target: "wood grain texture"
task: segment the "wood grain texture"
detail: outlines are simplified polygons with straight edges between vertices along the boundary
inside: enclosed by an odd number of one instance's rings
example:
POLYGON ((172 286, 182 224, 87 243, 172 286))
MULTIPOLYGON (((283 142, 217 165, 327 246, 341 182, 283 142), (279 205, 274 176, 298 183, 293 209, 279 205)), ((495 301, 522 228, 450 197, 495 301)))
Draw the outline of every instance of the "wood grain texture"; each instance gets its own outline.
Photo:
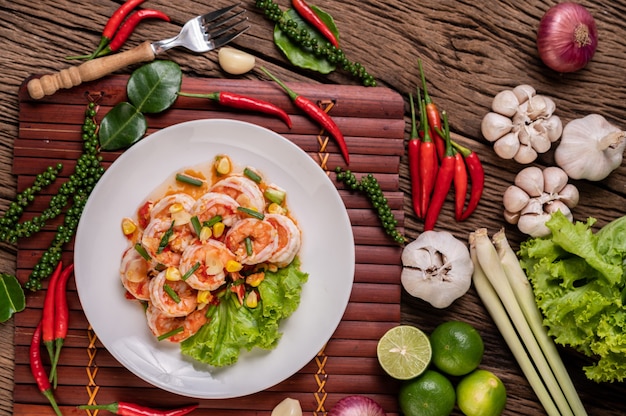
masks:
MULTIPOLYGON (((525 238, 515 228, 504 224, 501 212, 501 196, 521 166, 498 159, 480 133, 480 120, 489 109, 492 97, 500 90, 522 84, 531 84, 541 93, 555 98, 559 115, 565 122, 596 111, 622 127, 626 124, 625 88, 626 28, 623 23, 626 7, 624 0, 581 1, 594 15, 601 36, 598 51, 586 69, 572 74, 558 74, 547 69, 539 60, 535 46, 535 34, 539 20, 546 10, 558 1, 511 1, 427 0, 416 2, 397 0, 315 0, 316 4, 334 17, 340 31, 342 47, 351 60, 363 63, 381 85, 406 96, 419 82, 417 59, 421 57, 429 82, 429 92, 435 101, 450 113, 451 129, 482 156, 487 174, 485 195, 477 213, 465 223, 457 224, 452 220, 450 202, 443 206, 444 221, 437 226, 464 240, 476 227, 487 227, 491 233, 504 226, 514 247, 525 238)), ((61 70, 69 65, 64 56, 88 53, 97 43, 104 23, 122 0, 91 1, 85 0, 45 0, 38 2, 15 0, 0 4, 0 61, 3 71, 0 87, 0 213, 20 188, 26 187, 28 176, 20 181, 11 173, 14 145, 19 148, 19 87, 28 76, 61 70)), ((510 391, 505 415, 543 414, 536 399, 472 289, 467 296, 444 311, 434 310, 425 303, 404 295, 402 302, 403 320, 429 330, 445 319, 464 319, 476 324, 485 339, 487 347, 484 365, 501 375, 510 391)), ((287 62, 272 42, 270 25, 256 9, 252 0, 245 0, 252 25, 251 31, 235 42, 235 46, 254 54, 259 62, 287 81, 333 85, 354 84, 353 80, 339 72, 326 76, 295 68, 287 62)), ((576 182, 583 198, 573 214, 582 221, 591 216, 598 218, 597 228, 626 213, 626 166, 622 166, 601 183, 576 182)), ((585 361, 572 351, 560 349, 590 415, 620 415, 624 413, 622 398, 626 392, 623 383, 599 385, 585 381, 580 368, 585 361)), ((140 26, 129 42, 128 48, 144 40, 172 36, 190 16, 228 4, 229 0, 150 0, 149 7, 164 10, 172 17, 172 23, 157 22, 140 26)), ((43 414, 47 407, 12 406, 14 321, 0 324, 0 414, 43 414)), ((230 81, 234 87, 242 80, 265 79, 258 69, 242 77, 232 77, 220 71, 215 54, 194 55, 182 50, 173 50, 163 56, 179 63, 186 75, 210 81, 215 78, 230 81)), ((422 231, 422 222, 413 217, 408 198, 404 198, 405 227, 408 238, 415 238, 422 231)), ((0 243, 0 267, 2 271, 16 270, 16 248, 0 243)), ((407 196, 410 191, 406 158, 400 158, 400 188, 407 196)), ((549 152, 537 161, 537 166, 549 166, 553 160, 549 152)), ((71 408, 64 408, 64 414, 78 414, 71 408)), ((222 410, 218 414, 228 416, 234 413, 222 410)), ((286 9, 288 1, 276 1, 286 9)), ((361 256, 373 256, 366 249, 361 256)), ((269 412, 259 410, 256 414, 265 415, 269 412)), ((376 280, 373 272, 368 278, 376 280)))

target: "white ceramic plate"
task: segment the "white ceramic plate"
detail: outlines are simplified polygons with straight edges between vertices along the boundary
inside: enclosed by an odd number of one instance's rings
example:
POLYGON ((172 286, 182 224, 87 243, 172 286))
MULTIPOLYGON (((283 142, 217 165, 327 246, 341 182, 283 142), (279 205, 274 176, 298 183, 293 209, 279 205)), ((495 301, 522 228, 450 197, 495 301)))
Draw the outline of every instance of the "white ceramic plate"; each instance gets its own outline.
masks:
POLYGON ((296 373, 311 360, 331 337, 342 317, 348 302, 354 275, 354 244, 351 225, 342 201, 334 185, 319 166, 301 149, 283 137, 271 131, 252 124, 231 120, 199 120, 175 125, 152 134, 125 151, 107 170, 93 191, 86 205, 77 230, 74 257, 77 289, 84 312, 98 337, 107 349, 119 362, 136 375, 155 386, 174 393, 194 398, 229 398, 247 395, 269 388, 296 373), (243 351, 238 362, 230 367, 216 369, 183 356, 178 345, 157 341, 148 329, 142 307, 136 302, 126 300, 118 273, 121 256, 127 244, 120 227, 122 218, 133 215, 146 196, 180 169, 207 162, 218 154, 228 154, 236 164, 253 166, 288 192, 289 205, 303 231, 303 243, 300 255, 303 271, 309 273, 309 278, 303 289, 301 303, 296 312, 280 324, 283 335, 276 348, 270 351, 261 350, 243 351))

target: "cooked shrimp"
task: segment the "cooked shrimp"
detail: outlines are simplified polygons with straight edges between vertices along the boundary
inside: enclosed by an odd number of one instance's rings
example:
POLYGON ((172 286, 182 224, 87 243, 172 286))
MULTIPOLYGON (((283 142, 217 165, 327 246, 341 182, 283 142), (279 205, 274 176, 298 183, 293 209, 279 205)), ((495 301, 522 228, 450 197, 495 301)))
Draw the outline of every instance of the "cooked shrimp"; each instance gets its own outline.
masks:
POLYGON ((152 304, 163 312, 167 317, 178 317, 188 315, 196 309, 197 305, 197 291, 192 288, 185 282, 181 280, 175 281, 170 281, 166 280, 166 272, 162 271, 150 281, 149 292, 150 290, 150 300, 152 304), (166 284, 175 294, 178 299, 175 300, 165 287, 166 284))
POLYGON ((226 246, 236 255, 237 259, 240 263, 248 265, 262 263, 268 260, 278 245, 278 232, 270 222, 253 218, 245 218, 234 225, 227 233, 225 241, 226 246), (246 241, 249 238, 249 245, 252 253, 248 253, 248 249, 246 241))
POLYGON ((142 244, 154 261, 169 266, 177 266, 180 261, 181 255, 185 248, 190 244, 194 237, 190 227, 186 224, 177 226, 175 221, 168 219, 156 219, 151 220, 144 232, 141 240, 142 244), (172 226, 172 233, 166 247, 160 250, 161 240, 172 226))
POLYGON ((198 199, 192 208, 191 212, 192 216, 197 216, 201 223, 207 221, 216 216, 221 216, 223 225, 230 226, 238 220, 239 216, 238 210, 239 204, 231 197, 227 195, 214 192, 208 192, 198 199))
POLYGON ((120 270, 120 276, 123 285, 130 295, 139 300, 149 300, 150 298, 149 288, 150 276, 149 277, 150 266, 148 262, 131 246, 124 252, 121 263, 120 270))
POLYGON ((265 201, 263 193, 257 184, 250 179, 244 176, 230 176, 217 182, 210 188, 211 192, 218 192, 228 195, 237 201, 241 206, 253 209, 259 212, 263 212, 265 207, 265 201))
POLYGON ((197 269, 184 281, 191 287, 198 290, 215 290, 225 283, 227 274, 225 270, 226 264, 229 260, 235 260, 235 256, 223 243, 213 239, 209 239, 203 243, 197 243, 190 246, 184 251, 179 268, 182 275, 186 275, 187 273, 198 265, 197 269))
POLYGON ((157 337, 170 333, 173 331, 178 331, 173 335, 166 338, 169 341, 178 343, 188 338, 196 333, 204 324, 209 321, 204 310, 196 310, 184 317, 169 317, 151 303, 146 310, 147 322, 149 327, 153 334, 157 337), (182 327, 182 330, 177 329, 182 327))
POLYGON ((154 204, 150 212, 151 219, 165 219, 170 221, 174 218, 180 226, 183 223, 178 219, 181 217, 180 212, 186 212, 188 216, 195 202, 195 199, 189 195, 184 193, 176 193, 165 196, 154 204))
POLYGON ((278 242, 277 247, 270 257, 268 262, 276 264, 279 267, 285 267, 290 264, 300 249, 301 245, 301 231, 292 219, 285 215, 277 214, 265 214, 265 220, 271 223, 276 229, 278 233, 278 242))

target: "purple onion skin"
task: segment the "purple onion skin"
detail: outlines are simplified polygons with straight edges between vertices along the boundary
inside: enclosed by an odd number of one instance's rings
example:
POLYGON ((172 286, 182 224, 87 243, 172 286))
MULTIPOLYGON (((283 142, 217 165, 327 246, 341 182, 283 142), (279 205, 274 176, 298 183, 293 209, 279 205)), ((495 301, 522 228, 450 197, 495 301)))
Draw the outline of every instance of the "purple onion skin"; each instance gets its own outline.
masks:
POLYGON ((537 33, 537 46, 540 58, 550 68, 561 73, 573 72, 582 69, 592 58, 596 50, 598 42, 598 36, 596 24, 594 18, 584 6, 570 2, 564 2, 551 7, 541 19, 537 33), (579 31, 579 40, 576 40, 576 31, 579 31))
POLYGON ((384 410, 377 402, 370 398, 365 396, 354 395, 345 397, 339 400, 327 414, 327 416, 386 416, 384 410))

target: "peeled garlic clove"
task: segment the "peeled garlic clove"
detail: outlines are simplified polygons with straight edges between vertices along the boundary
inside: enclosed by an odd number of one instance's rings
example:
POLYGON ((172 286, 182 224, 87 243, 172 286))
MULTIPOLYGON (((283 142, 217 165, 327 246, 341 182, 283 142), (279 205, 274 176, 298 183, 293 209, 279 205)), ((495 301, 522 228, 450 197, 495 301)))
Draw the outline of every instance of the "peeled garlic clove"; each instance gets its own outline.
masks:
POLYGON ((510 132, 502 137, 494 143, 494 151, 500 158, 505 159, 512 159, 519 150, 520 146, 520 142, 516 133, 510 132))
POLYGON ((302 416, 302 411, 300 403, 298 400, 290 398, 286 398, 277 405, 272 411, 271 416, 302 416))
POLYGON ((531 197, 540 197, 544 191, 544 184, 543 171, 538 167, 532 166, 523 169, 519 172, 514 181, 514 184, 526 192, 531 197))
POLYGON ((218 61, 221 67, 225 72, 236 75, 241 75, 253 69, 255 65, 255 56, 231 47, 222 47, 218 53, 218 61))
POLYGON ((518 86, 513 89, 513 92, 520 103, 523 103, 530 99, 530 98, 536 94, 536 90, 531 86, 529 85, 523 84, 518 86))
POLYGON ((536 215, 530 214, 521 216, 517 224, 519 230, 525 234, 529 235, 532 237, 543 237, 549 235, 551 232, 545 224, 551 217, 551 214, 543 213, 545 214, 536 215))
POLYGON ((503 90, 496 95, 493 100, 492 105, 492 110, 497 113, 510 117, 512 117, 516 113, 520 103, 512 90, 503 90))
POLYGON ((507 188, 504 193, 503 198, 503 204, 506 211, 513 213, 520 212, 528 203, 530 199, 529 195, 523 190, 517 186, 512 185, 507 188))
POLYGON ((512 120, 500 114, 493 112, 488 112, 481 121, 481 131, 483 135, 488 141, 493 142, 499 139, 512 130, 513 126, 512 120))
POLYGON ((549 194, 558 194, 565 187, 568 182, 568 177, 566 173, 562 169, 557 167, 551 166, 543 170, 544 187, 543 191, 549 194))
POLYGON ((527 164, 532 162, 536 159, 538 155, 536 151, 530 146, 521 146, 513 159, 517 162, 521 164, 527 164))

